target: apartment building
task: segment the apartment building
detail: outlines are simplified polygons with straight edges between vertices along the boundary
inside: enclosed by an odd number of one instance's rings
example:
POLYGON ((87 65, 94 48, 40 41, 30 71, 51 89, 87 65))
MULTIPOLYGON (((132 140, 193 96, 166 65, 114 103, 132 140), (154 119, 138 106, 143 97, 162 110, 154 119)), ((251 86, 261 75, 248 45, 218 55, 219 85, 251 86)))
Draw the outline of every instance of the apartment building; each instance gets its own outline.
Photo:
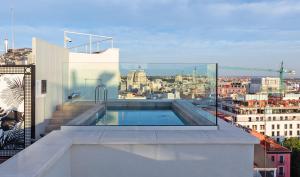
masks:
POLYGON ((246 94, 247 92, 249 83, 249 79, 247 78, 221 78, 223 77, 219 78, 218 87, 218 96, 222 98, 230 97, 236 94, 246 94))
POLYGON ((276 169, 274 173, 275 175, 273 176, 282 177, 290 177, 291 154, 291 150, 280 145, 276 143, 273 139, 259 133, 255 131, 250 130, 249 133, 254 136, 258 138, 260 140, 260 144, 255 145, 255 154, 260 148, 263 149, 266 153, 266 158, 267 156, 266 162, 271 161, 271 162, 275 168, 276 169))
POLYGON ((253 78, 251 79, 251 83, 249 87, 249 92, 252 93, 279 93, 280 89, 280 78, 274 77, 265 77, 263 78, 253 78))
POLYGON ((294 99, 281 99, 268 97, 267 95, 243 95, 237 99, 230 102, 221 102, 219 106, 220 107, 220 111, 231 116, 232 121, 249 128, 271 137, 280 142, 284 140, 284 138, 295 137, 300 137, 300 100, 294 99))

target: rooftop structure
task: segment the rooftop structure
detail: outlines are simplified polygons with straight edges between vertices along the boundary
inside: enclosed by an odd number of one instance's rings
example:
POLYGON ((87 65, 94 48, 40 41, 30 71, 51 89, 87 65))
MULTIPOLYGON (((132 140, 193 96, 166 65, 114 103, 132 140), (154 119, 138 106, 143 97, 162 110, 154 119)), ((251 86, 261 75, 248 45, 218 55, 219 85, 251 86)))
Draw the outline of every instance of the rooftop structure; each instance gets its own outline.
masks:
MULTIPOLYGON (((147 177, 162 176, 166 177, 177 176, 195 177, 202 175, 210 177, 218 176, 225 177, 238 176, 253 177, 253 148, 258 140, 237 128, 217 119, 216 116, 206 111, 207 106, 217 112, 217 96, 216 92, 217 64, 186 63, 157 64, 145 63, 123 63, 119 61, 119 49, 109 48, 101 52, 71 52, 67 45, 60 47, 35 38, 33 40, 31 64, 35 65, 35 76, 32 87, 25 87, 27 95, 33 96, 34 104, 24 101, 25 105, 29 105, 31 109, 24 109, 34 112, 35 118, 32 122, 33 126, 24 128, 25 137, 27 132, 33 133, 35 143, 27 147, 16 155, 0 165, 1 177, 11 176, 28 177, 55 177, 59 176, 70 177, 85 176, 89 177, 104 176, 142 176, 147 177), (129 84, 136 84, 141 93, 137 94, 133 91, 126 90, 127 94, 132 94, 134 99, 120 99, 122 94, 122 84, 125 80, 129 84), (139 66, 145 70, 132 73, 139 66), (182 73, 182 79, 174 79, 182 73)), ((25 111, 25 122, 29 117, 25 111)))

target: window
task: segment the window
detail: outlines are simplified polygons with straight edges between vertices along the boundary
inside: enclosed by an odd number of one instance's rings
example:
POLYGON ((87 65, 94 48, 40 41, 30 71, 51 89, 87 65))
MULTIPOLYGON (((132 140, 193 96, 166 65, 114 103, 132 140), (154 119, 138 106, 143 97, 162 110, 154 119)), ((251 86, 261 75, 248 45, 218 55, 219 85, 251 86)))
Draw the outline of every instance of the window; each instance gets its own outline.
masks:
POLYGON ((283 167, 279 167, 279 175, 282 176, 284 175, 284 168, 283 167))
POLYGON ((268 117, 268 121, 271 121, 271 117, 268 117))
POLYGON ((284 131, 284 135, 287 136, 287 131, 284 131))
POLYGON ((292 131, 289 131, 289 135, 292 136, 293 132, 292 134, 292 131))
POLYGON ((291 130, 293 128, 292 124, 290 124, 289 127, 291 130))
POLYGON ((256 117, 256 121, 259 121, 259 117, 256 117))
POLYGON ((275 115, 273 118, 273 121, 277 120, 276 119, 275 115))
POLYGON ((280 132, 278 130, 277 132, 277 136, 280 136, 280 132))
POLYGON ((299 129, 300 128, 300 124, 297 124, 297 128, 299 129))
POLYGON ((288 120, 288 116, 285 116, 285 120, 288 120))
POLYGON ((273 123, 272 125, 272 129, 275 129, 275 125, 273 123))
POLYGON ((41 92, 42 94, 46 94, 47 92, 47 80, 41 80, 41 92))
POLYGON ((279 162, 282 163, 284 163, 284 156, 280 156, 279 162))
POLYGON ((263 121, 265 119, 262 117, 260 117, 260 121, 263 121))
POLYGON ((280 143, 280 138, 277 138, 277 142, 280 143))
POLYGON ((280 124, 277 124, 277 129, 280 129, 280 124))
POLYGON ((271 160, 274 161, 275 161, 275 157, 273 156, 271 156, 271 160))
POLYGON ((248 121, 251 122, 251 117, 248 117, 248 121))
POLYGON ((287 124, 286 125, 285 123, 284 128, 287 129, 287 124))
POLYGON ((300 131, 298 129, 297 133, 298 137, 300 135, 300 131))
POLYGON ((257 130, 257 125, 252 125, 252 129, 257 130))
POLYGON ((260 129, 263 130, 265 129, 265 126, 264 125, 260 125, 260 129))
POLYGON ((283 117, 281 115, 280 118, 281 122, 283 119, 283 117))
POLYGON ((273 130, 272 132, 272 136, 275 136, 275 132, 273 130))

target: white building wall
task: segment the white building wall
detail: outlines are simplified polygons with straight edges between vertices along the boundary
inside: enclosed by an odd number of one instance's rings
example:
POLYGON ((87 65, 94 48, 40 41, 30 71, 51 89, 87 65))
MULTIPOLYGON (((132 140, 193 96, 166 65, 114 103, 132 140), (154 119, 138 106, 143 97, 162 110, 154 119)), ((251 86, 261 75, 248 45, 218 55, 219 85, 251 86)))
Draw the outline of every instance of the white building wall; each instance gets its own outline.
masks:
POLYGON ((255 130, 259 132, 263 132, 267 135, 274 138, 275 139, 280 138, 278 139, 283 140, 284 138, 295 137, 300 137, 300 114, 280 114, 264 115, 255 114, 251 115, 237 115, 236 118, 237 116, 236 122, 239 124, 255 130), (288 117, 289 120, 285 120, 285 117, 288 117), (257 116, 259 119, 259 121, 256 121, 257 116), (248 121, 251 116, 251 122, 248 121), (292 120, 294 116, 295 116, 295 120, 292 120), (280 120, 280 117, 284 118, 282 119, 284 120, 280 120), (271 119, 271 121, 269 121, 269 116, 271 119), (273 119, 275 116, 275 122, 273 119), (263 121, 261 121, 261 118, 263 118, 263 121), (290 134, 290 130, 291 132, 293 134, 290 134), (265 119, 266 117, 266 121, 264 121, 265 119), (273 137, 273 133, 274 131, 274 135, 273 137), (279 135, 278 137, 278 133, 279 131, 279 135), (292 128, 289 127, 292 126, 292 128), (278 127, 279 124, 279 129, 278 127))
POLYGON ((44 177, 72 177, 71 174, 71 160, 70 151, 66 151, 53 165, 52 167, 47 169, 41 176, 44 177))
POLYGON ((117 98, 118 94, 118 88, 120 79, 119 66, 119 49, 112 48, 105 51, 99 54, 72 53, 70 53, 69 68, 69 74, 70 78, 69 83, 69 95, 75 92, 80 92, 80 100, 94 100, 94 95, 95 87, 102 82, 107 86, 108 90, 108 98, 117 98))
POLYGON ((181 177, 197 177, 201 176, 210 177, 230 177, 234 176, 245 177, 253 177, 253 160, 254 154, 253 145, 221 144, 161 144, 157 145, 141 144, 123 144, 110 145, 78 145, 72 146, 71 153, 71 161, 72 177, 83 177, 81 176, 96 177, 102 176, 109 177, 117 177, 121 176, 128 177, 130 176, 135 177, 172 177, 176 176, 181 177))
POLYGON ((64 92, 67 86, 65 83, 68 83, 68 72, 64 72, 64 68, 68 68, 68 64, 63 65, 63 63, 68 63, 69 59, 69 54, 68 50, 62 47, 50 44, 42 40, 33 37, 32 44, 32 55, 33 59, 32 61, 36 66, 36 80, 47 80, 47 94, 41 96, 38 92, 36 97, 35 104, 36 106, 35 110, 36 134, 36 138, 40 138, 40 134, 43 134, 47 123, 47 119, 51 117, 53 112, 56 108, 56 105, 62 104, 64 100, 64 92))

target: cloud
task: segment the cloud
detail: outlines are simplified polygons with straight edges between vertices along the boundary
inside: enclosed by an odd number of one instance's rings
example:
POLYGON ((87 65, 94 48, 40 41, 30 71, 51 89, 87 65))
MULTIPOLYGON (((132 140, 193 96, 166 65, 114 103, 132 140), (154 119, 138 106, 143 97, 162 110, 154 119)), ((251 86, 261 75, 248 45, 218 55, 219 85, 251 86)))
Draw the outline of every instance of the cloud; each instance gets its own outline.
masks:
POLYGON ((288 15, 293 14, 299 14, 300 12, 300 2, 296 1, 262 1, 258 2, 234 3, 217 3, 208 5, 209 10, 210 9, 217 14, 224 15, 228 15, 233 14, 239 12, 250 13, 256 15, 278 16, 288 15))
POLYGON ((284 58, 289 62, 299 66, 300 62, 296 61, 300 55, 299 47, 300 35, 300 25, 299 21, 300 9, 300 2, 296 0, 269 0, 265 1, 259 0, 252 1, 248 0, 131 0, 78 0, 74 1, 66 0, 43 0, 37 1, 30 0, 26 1, 9 1, 7 6, 0 6, 0 41, 6 33, 10 37, 10 22, 9 7, 14 6, 16 15, 15 23, 16 43, 18 47, 30 46, 32 37, 38 37, 62 46, 63 36, 63 29, 67 29, 82 32, 113 36, 115 40, 115 45, 121 49, 121 59, 128 60, 141 59, 158 62, 163 59, 170 62, 181 61, 184 57, 187 61, 210 62, 227 62, 231 65, 257 65, 261 62, 266 65, 270 63, 277 67, 277 63, 284 58))

